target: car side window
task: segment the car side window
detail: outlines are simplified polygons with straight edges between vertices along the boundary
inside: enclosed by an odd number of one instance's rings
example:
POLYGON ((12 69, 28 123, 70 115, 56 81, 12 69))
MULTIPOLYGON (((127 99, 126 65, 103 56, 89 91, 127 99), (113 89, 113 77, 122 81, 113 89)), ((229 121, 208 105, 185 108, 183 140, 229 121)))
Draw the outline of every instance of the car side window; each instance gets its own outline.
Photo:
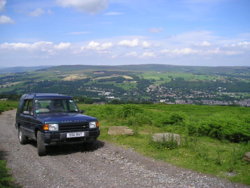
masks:
POLYGON ((33 105, 32 100, 25 100, 23 109, 22 113, 25 114, 33 115, 33 105))

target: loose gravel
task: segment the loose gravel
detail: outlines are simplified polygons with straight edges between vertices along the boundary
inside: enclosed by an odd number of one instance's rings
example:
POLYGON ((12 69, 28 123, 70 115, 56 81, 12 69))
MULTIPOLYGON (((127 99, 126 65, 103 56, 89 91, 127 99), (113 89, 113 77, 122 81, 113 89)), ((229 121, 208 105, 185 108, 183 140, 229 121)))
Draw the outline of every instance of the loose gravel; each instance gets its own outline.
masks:
POLYGON ((143 156, 130 149, 125 149, 103 141, 98 141, 95 146, 90 147, 86 145, 71 145, 52 147, 50 148, 47 156, 41 157, 37 155, 36 145, 35 141, 25 145, 20 145, 17 138, 17 131, 14 126, 15 120, 15 110, 4 112, 0 117, 0 151, 4 152, 6 160, 16 182, 18 184, 25 188, 31 188, 35 187, 44 188, 90 187, 107 188, 117 187, 121 188, 126 187, 133 187, 176 188, 181 188, 185 187, 190 188, 200 187, 209 188, 209 187, 216 188, 241 188, 249 186, 232 183, 226 180, 180 168, 163 162, 154 160, 143 156))

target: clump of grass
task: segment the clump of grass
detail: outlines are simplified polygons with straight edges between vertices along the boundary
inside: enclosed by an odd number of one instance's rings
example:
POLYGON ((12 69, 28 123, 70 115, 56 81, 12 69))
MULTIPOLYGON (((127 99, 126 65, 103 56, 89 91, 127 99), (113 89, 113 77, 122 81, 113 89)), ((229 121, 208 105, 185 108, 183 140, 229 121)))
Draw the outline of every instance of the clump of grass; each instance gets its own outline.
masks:
POLYGON ((4 160, 0 160, 0 187, 6 188, 9 187, 13 187, 13 179, 9 173, 8 169, 6 167, 6 161, 4 160))
POLYGON ((163 140, 158 142, 156 142, 152 140, 151 139, 150 143, 152 146, 157 148, 158 149, 167 149, 172 150, 178 148, 179 146, 177 142, 174 138, 173 136, 169 139, 163 138, 163 140))

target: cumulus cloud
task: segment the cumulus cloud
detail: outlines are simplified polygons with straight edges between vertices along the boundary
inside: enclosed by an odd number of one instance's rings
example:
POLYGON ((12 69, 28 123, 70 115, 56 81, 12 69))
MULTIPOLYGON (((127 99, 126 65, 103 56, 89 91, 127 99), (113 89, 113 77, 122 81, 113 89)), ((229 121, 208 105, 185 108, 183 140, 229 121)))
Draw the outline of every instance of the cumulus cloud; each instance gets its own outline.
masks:
POLYGON ((40 16, 46 12, 43 10, 44 9, 38 8, 34 10, 29 13, 30 16, 36 17, 40 16))
POLYGON ((138 39, 134 39, 132 40, 123 40, 118 43, 120 46, 133 47, 135 47, 139 45, 139 40, 138 39))
POLYGON ((162 53, 172 55, 185 55, 196 54, 200 51, 189 48, 181 48, 179 49, 165 49, 161 51, 162 53))
MULTIPOLYGON (((184 39, 184 33, 182 37, 176 36, 171 38, 161 39, 161 41, 151 40, 138 36, 130 36, 119 38, 114 37, 114 38, 99 40, 88 41, 80 43, 61 42, 57 43, 46 41, 39 41, 31 43, 0 43, 0 57, 4 55, 6 58, 8 53, 10 57, 15 57, 16 55, 20 55, 28 60, 31 54, 40 58, 45 57, 61 58, 63 56, 73 58, 75 57, 80 58, 99 58, 107 64, 113 58, 120 61, 129 59, 133 62, 145 62, 154 58, 154 62, 163 63, 168 61, 166 60, 189 62, 194 65, 192 62, 196 60, 200 62, 208 61, 208 59, 214 62, 219 59, 226 60, 232 60, 236 62, 237 59, 243 59, 247 63, 249 58, 250 42, 246 37, 246 41, 241 38, 228 39, 216 37, 219 40, 209 40, 205 39, 201 40, 200 39, 196 40, 181 41, 180 38, 184 39), (234 59, 230 57, 234 55, 234 59)), ((207 38, 214 38, 212 36, 207 38)))
POLYGON ((33 51, 37 51, 46 52, 50 54, 52 54, 56 52, 56 50, 63 50, 67 49, 71 47, 71 43, 66 43, 62 42, 58 44, 54 44, 53 42, 45 41, 37 41, 39 42, 29 43, 4 43, 0 45, 0 49, 11 50, 20 50, 33 51))
POLYGON ((65 7, 75 8, 76 9, 84 12, 91 13, 91 14, 99 12, 107 8, 108 6, 108 0, 57 0, 57 2, 60 6, 65 7))
POLYGON ((0 11, 3 11, 5 7, 6 3, 6 0, 0 0, 0 11))
POLYGON ((71 44, 72 43, 66 43, 62 42, 57 45, 54 45, 55 48, 59 50, 64 50, 70 48, 71 44))
POLYGON ((1 15, 0 18, 0 24, 10 24, 14 23, 14 19, 13 21, 10 17, 3 15, 1 15))
POLYGON ((207 41, 204 41, 198 45, 205 47, 211 46, 211 43, 207 41))
POLYGON ((98 50, 96 51, 105 50, 110 48, 114 45, 110 42, 101 43, 94 41, 92 41, 88 43, 86 47, 84 46, 80 49, 84 50, 86 49, 91 50, 98 50))
POLYGON ((149 42, 145 41, 144 42, 143 40, 142 45, 144 48, 149 48, 151 45, 149 42))
POLYGON ((250 42, 246 41, 239 41, 241 42, 234 43, 229 46, 234 47, 246 48, 250 48, 250 42))

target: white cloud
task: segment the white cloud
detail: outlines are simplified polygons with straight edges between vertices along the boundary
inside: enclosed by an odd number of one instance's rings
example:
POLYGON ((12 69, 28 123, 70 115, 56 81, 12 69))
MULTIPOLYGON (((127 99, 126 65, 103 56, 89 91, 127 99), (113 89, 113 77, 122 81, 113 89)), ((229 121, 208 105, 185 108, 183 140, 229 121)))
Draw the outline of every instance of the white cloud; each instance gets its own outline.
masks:
POLYGON ((207 50, 201 49, 184 48, 174 49, 167 49, 161 50, 161 53, 166 55, 175 56, 192 55, 196 55, 200 56, 200 55, 204 56, 217 55, 227 55, 225 56, 238 55, 243 53, 244 52, 232 50, 228 49, 229 50, 224 49, 224 50, 218 47, 217 48, 205 49, 207 50))
POLYGON ((70 48, 71 44, 72 43, 66 43, 63 42, 59 43, 60 44, 53 46, 57 49, 60 50, 62 50, 70 48))
POLYGON ((46 12, 42 9, 40 8, 38 8, 29 13, 30 16, 36 17, 40 16, 46 12))
POLYGON ((198 45, 205 47, 211 46, 211 42, 210 44, 208 41, 204 41, 198 45))
POLYGON ((139 45, 139 40, 138 39, 134 39, 132 40, 123 40, 118 43, 120 46, 133 47, 135 47, 139 45))
POLYGON ((144 42, 143 40, 142 45, 144 48, 149 48, 151 45, 149 42, 145 41, 144 42))
POLYGON ((108 6, 108 0, 57 0, 57 2, 60 6, 65 7, 69 7, 74 8, 81 11, 93 14, 101 11, 107 8, 108 6))
POLYGON ((0 0, 0 11, 3 11, 5 7, 6 3, 6 0, 0 0))
POLYGON ((86 49, 93 50, 98 50, 96 51, 106 50, 112 47, 114 45, 110 42, 101 43, 94 41, 92 41, 88 43, 87 46, 84 46, 80 49, 84 50, 86 49))
POLYGON ((46 52, 50 54, 56 53, 55 52, 55 50, 63 50, 69 48, 71 45, 71 43, 66 43, 62 42, 58 44, 54 44, 53 42, 45 41, 37 41, 39 42, 29 43, 4 43, 0 45, 0 49, 11 50, 19 50, 36 51, 46 52))
POLYGON ((149 32, 154 33, 159 33, 163 31, 163 29, 161 28, 151 28, 150 27, 149 32))
POLYGON ((12 49, 10 50, 14 49, 12 50, 21 49, 28 49, 30 46, 30 44, 26 43, 4 43, 0 45, 0 48, 3 49, 12 49))
POLYGON ((165 49, 161 51, 162 53, 172 55, 185 55, 196 54, 200 51, 189 48, 181 48, 179 49, 165 49))
POLYGON ((205 39, 201 40, 202 33, 198 39, 194 37, 190 37, 194 40, 187 39, 186 41, 184 36, 193 36, 189 34, 191 33, 178 35, 164 39, 158 40, 151 40, 148 38, 140 36, 128 36, 108 38, 97 40, 83 42, 79 43, 61 42, 56 43, 48 41, 41 41, 26 43, 0 43, 0 59, 10 59, 14 57, 20 56, 29 60, 31 56, 36 56, 40 59, 46 57, 54 61, 61 61, 66 63, 62 57, 72 59, 77 58, 76 63, 80 63, 84 60, 88 60, 102 62, 108 64, 115 58, 116 62, 122 62, 127 63, 129 57, 129 62, 144 63, 150 62, 153 57, 155 63, 176 62, 180 62, 191 65, 202 65, 199 63, 204 62, 204 65, 209 62, 216 65, 227 65, 222 62, 233 62, 232 65, 236 65, 239 60, 243 62, 242 65, 249 65, 250 39, 246 38, 233 38, 227 39, 209 34, 204 33, 205 39))
POLYGON ((113 16, 122 15, 125 13, 119 12, 108 12, 103 15, 109 16, 113 16))
POLYGON ((15 22, 9 17, 4 15, 1 15, 0 18, 0 24, 11 24, 15 22))
POLYGON ((241 41, 234 44, 229 45, 232 47, 238 47, 245 48, 249 48, 250 46, 250 42, 246 41, 241 41))

